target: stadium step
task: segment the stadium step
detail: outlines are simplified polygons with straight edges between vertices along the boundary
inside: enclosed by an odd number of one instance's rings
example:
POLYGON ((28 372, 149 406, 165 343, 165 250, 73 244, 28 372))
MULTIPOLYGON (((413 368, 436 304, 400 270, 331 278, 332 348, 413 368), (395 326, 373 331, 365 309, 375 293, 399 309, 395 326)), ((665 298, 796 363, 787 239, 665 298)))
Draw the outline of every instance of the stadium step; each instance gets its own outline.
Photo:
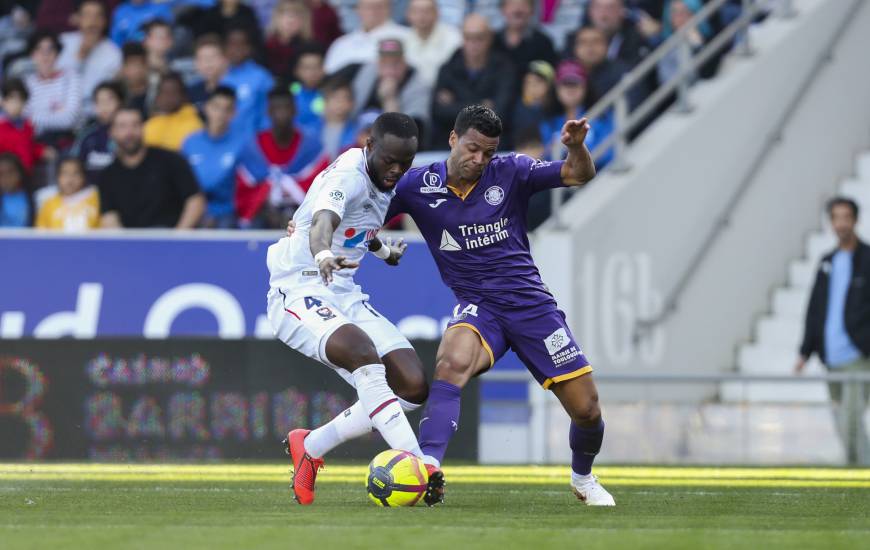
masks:
MULTIPOLYGON (((807 235, 803 258, 796 258, 789 263, 787 286, 776 288, 772 294, 769 314, 760 317, 756 322, 753 341, 742 346, 736 356, 736 365, 739 372, 754 375, 790 375, 797 359, 806 308, 820 259, 836 247, 836 237, 830 227, 827 211, 821 210, 819 229, 807 235)), ((777 383, 754 383, 728 382, 720 385, 720 398, 727 402, 827 402, 829 398, 826 386, 823 382, 801 382, 796 380, 777 383)), ((870 152, 865 152, 855 160, 855 176, 842 180, 837 193, 855 200, 863 212, 870 213, 870 152)), ((861 216, 857 230, 859 235, 870 239, 870 215, 861 216)), ((819 374, 825 371, 818 359, 813 359, 807 367, 807 372, 819 374)))

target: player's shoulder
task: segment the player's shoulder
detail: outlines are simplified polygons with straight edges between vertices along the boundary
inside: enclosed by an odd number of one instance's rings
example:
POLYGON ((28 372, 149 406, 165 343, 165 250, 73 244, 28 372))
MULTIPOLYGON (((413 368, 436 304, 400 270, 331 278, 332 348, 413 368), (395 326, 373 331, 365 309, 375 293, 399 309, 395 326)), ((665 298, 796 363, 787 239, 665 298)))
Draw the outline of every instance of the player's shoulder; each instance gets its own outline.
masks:
POLYGON ((396 190, 396 194, 403 194, 412 193, 428 195, 432 193, 447 193, 446 182, 443 176, 444 168, 444 161, 413 167, 406 172, 397 185, 396 190))

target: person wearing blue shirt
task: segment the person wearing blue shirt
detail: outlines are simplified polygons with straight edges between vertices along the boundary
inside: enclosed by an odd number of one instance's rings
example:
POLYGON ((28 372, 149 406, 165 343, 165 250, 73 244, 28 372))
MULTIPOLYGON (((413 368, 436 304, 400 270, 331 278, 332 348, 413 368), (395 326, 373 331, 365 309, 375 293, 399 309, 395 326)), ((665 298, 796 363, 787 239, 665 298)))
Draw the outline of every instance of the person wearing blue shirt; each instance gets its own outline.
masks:
POLYGON ((0 227, 30 227, 33 217, 33 210, 30 198, 24 188, 25 170, 19 158, 13 152, 1 152, 0 157, 0 227))
POLYGON ((270 124, 267 112, 267 94, 274 86, 274 79, 268 71, 251 59, 252 53, 251 40, 246 30, 239 28, 229 30, 225 39, 225 54, 230 64, 229 68, 221 83, 234 89, 236 96, 236 117, 233 122, 233 127, 251 138, 257 132, 268 128, 270 124))
POLYGON ((152 0, 129 0, 116 8, 113 14, 110 30, 110 38, 119 46, 132 41, 141 42, 144 38, 143 25, 153 20, 158 19, 173 23, 172 2, 156 2, 152 0))
POLYGON ((207 199, 207 212, 202 223, 203 227, 224 228, 236 228, 235 187, 237 171, 244 171, 248 179, 258 182, 265 180, 269 174, 269 165, 249 137, 230 128, 235 113, 236 93, 229 87, 219 86, 212 93, 205 105, 206 128, 190 135, 183 144, 181 152, 188 161, 207 199))
MULTIPOLYGON (((870 246, 860 240, 855 231, 858 218, 858 205, 853 200, 839 197, 828 202, 828 211, 832 226, 838 238, 838 247, 823 258, 816 276, 806 316, 805 330, 796 372, 801 374, 809 357, 817 353, 828 369, 834 372, 870 373, 870 246)), ((842 385, 838 382, 830 382, 829 387, 832 400, 842 406, 837 409, 838 426, 845 445, 849 463, 856 463, 863 457, 864 462, 870 462, 870 442, 863 424, 863 414, 870 397, 870 383, 842 385)))
MULTIPOLYGON (((556 104, 557 112, 549 118, 543 120, 540 124, 541 137, 550 160, 561 160, 567 151, 561 146, 561 129, 567 120, 580 119, 585 115, 584 105, 587 91, 587 76, 582 66, 574 60, 565 60, 559 64, 555 77, 556 104)), ((613 130, 613 121, 612 114, 609 110, 597 118, 589 121, 590 127, 585 139, 585 146, 593 152, 598 145, 609 137, 613 130)), ((609 148, 596 162, 596 168, 600 169, 610 162, 613 152, 609 148)))
POLYGON ((310 45, 301 49, 297 57, 294 72, 295 81, 290 89, 295 98, 296 110, 296 124, 310 130, 315 130, 321 125, 324 112, 324 98, 320 89, 325 76, 323 65, 324 54, 322 48, 317 45, 310 45))

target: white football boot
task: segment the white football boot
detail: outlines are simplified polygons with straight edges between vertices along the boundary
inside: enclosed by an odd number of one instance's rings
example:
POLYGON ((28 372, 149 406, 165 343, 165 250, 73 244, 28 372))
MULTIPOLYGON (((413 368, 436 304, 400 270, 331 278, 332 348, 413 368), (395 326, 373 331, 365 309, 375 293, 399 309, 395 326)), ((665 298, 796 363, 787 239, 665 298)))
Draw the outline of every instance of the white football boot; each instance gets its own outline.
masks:
POLYGON ((583 476, 572 473, 572 490, 579 500, 583 501, 587 506, 615 506, 615 501, 613 497, 599 482, 596 476, 591 474, 583 476))

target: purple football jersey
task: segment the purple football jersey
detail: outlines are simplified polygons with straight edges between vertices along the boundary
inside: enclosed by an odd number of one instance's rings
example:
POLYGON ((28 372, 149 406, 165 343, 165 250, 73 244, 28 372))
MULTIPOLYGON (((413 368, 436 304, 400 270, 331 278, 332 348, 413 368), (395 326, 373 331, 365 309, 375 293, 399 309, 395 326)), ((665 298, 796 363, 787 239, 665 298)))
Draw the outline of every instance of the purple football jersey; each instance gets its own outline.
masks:
POLYGON ((511 154, 494 158, 484 170, 478 183, 464 199, 447 188, 446 161, 409 170, 399 182, 386 219, 400 213, 408 213, 419 227, 435 260, 444 283, 453 290, 458 299, 484 305, 513 308, 525 307, 555 301, 543 283, 531 256, 527 232, 526 215, 530 196, 536 192, 562 186, 560 173, 562 162, 544 162, 522 155, 511 154))

